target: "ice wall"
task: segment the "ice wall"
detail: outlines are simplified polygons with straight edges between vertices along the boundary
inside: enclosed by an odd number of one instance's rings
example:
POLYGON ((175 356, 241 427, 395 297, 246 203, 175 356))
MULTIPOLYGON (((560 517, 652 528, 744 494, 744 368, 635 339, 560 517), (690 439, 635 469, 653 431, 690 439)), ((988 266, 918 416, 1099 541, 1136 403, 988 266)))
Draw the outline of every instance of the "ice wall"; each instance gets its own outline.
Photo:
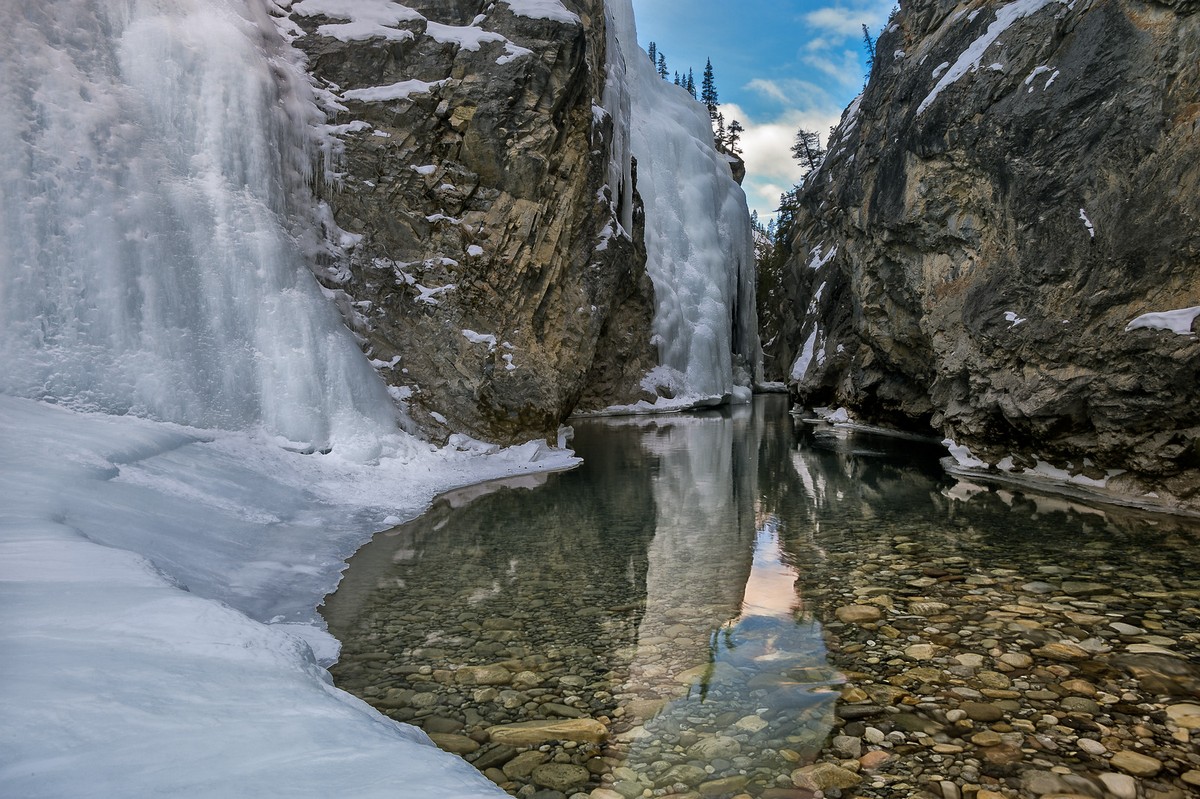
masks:
POLYGON ((752 233, 745 195, 734 180, 724 157, 715 151, 708 112, 683 89, 659 78, 646 53, 639 48, 631 0, 610 0, 609 5, 631 96, 631 148, 637 163, 637 189, 645 205, 648 270, 654 285, 657 307, 653 324, 663 365, 674 372, 684 395, 698 397, 731 395, 748 400, 750 380, 758 378, 760 362, 754 294, 754 266, 752 233))
POLYGON ((309 447, 371 447, 375 434, 394 429, 393 411, 384 389, 307 268, 301 229, 311 230, 311 125, 319 120, 302 71, 276 30, 264 0, 56 0, 52 3, 4 3, 0 17, 0 144, 0 391, 113 413, 131 413, 204 427, 257 428, 309 447))

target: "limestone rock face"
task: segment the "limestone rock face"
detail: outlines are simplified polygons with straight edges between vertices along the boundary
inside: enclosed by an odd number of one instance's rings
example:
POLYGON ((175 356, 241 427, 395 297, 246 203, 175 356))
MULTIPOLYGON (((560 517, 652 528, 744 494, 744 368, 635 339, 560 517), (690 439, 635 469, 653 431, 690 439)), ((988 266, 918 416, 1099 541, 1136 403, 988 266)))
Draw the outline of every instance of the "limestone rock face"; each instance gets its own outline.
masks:
POLYGON ((1107 487, 1134 497, 1154 491, 1162 500, 1200 508, 1200 343, 1195 335, 1126 326, 1143 313, 1200 307, 1200 3, 1190 0, 1143 3, 1130 0, 975 2, 912 0, 901 7, 880 36, 869 83, 835 130, 824 165, 805 180, 793 226, 778 340, 769 356, 804 402, 849 405, 864 419, 944 434, 987 463, 1026 469, 1040 460, 1094 480, 1124 469, 1107 487))
POLYGON ((601 0, 566 0, 550 19, 520 15, 523 6, 485 0, 405 0, 363 20, 337 17, 339 5, 310 0, 292 5, 291 19, 342 148, 333 158, 341 180, 324 192, 346 248, 331 255, 323 278, 369 354, 419 427, 436 438, 453 429, 502 444, 550 435, 583 397, 596 407, 639 398, 638 378, 658 362, 649 340, 653 300, 639 230, 621 230, 621 188, 606 185, 615 121, 601 106, 605 81, 605 17, 601 0))

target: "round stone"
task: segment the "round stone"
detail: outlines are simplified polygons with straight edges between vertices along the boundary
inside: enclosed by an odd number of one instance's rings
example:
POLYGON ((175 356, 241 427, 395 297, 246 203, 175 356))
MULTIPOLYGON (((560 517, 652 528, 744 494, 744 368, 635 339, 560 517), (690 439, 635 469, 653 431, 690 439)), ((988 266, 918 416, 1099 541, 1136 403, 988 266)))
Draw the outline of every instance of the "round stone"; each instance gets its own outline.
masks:
POLYGON ((566 763, 548 763, 535 767, 532 772, 532 779, 535 785, 566 793, 579 786, 585 785, 591 775, 586 768, 578 765, 566 763))
POLYGON ((870 605, 848 605, 837 608, 835 612, 836 617, 845 624, 860 624, 878 621, 882 616, 881 608, 870 605))

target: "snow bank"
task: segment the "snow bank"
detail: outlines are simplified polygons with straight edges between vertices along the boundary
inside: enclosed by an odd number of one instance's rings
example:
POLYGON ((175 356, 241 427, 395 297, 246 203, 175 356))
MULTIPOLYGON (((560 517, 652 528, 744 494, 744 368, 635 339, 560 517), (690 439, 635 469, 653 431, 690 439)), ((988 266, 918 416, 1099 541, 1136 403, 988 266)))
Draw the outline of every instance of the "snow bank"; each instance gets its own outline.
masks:
POLYGON ((6 715, 0 734, 0 794, 26 797, 119 796, 465 797, 503 795, 468 764, 437 749, 417 729, 393 722, 333 686, 309 644, 326 663, 338 648, 315 613, 315 606, 337 583, 344 561, 372 532, 420 512, 436 492, 480 479, 571 466, 573 459, 535 443, 490 455, 416 447, 402 435, 387 444, 388 454, 374 467, 330 455, 300 455, 243 434, 192 429, 128 417, 82 414, 23 399, 0 396, 0 494, 0 647, 6 659, 0 697, 6 715))

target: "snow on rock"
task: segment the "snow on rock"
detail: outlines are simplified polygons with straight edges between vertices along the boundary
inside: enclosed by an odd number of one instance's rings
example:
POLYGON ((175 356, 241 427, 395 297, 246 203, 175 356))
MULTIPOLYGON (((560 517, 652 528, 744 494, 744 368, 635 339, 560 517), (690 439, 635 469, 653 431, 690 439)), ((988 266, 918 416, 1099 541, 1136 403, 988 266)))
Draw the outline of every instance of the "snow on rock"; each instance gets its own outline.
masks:
POLYGON ((960 466, 966 468, 984 469, 988 468, 988 464, 973 455, 969 447, 965 445, 960 445, 951 439, 946 439, 941 442, 946 447, 954 461, 960 466))
POLYGON ((507 38, 500 34, 486 31, 479 27, 471 26, 455 26, 429 21, 427 24, 426 35, 441 43, 453 43, 461 49, 471 51, 478 51, 484 43, 493 42, 509 42, 507 38))
POLYGON ((460 332, 467 340, 474 344, 487 344, 489 352, 495 350, 497 344, 497 340, 495 336, 491 334, 481 334, 469 329, 464 329, 460 332))
POLYGON ((937 98, 944 89, 957 81, 969 72, 977 70, 985 53, 1009 27, 1017 21, 1031 16, 1052 3, 1056 2, 1064 4, 1064 0, 1016 0, 1001 7, 996 13, 996 19, 988 26, 987 30, 970 45, 942 75, 935 86, 919 105, 916 112, 919 117, 937 98))
POLYGON ((790 371, 789 376, 792 381, 797 382, 801 381, 806 376, 813 361, 817 339, 819 334, 819 330, 815 328, 805 342, 800 353, 793 364, 790 371))
POLYGON ((1167 330, 1177 334, 1194 336, 1193 326, 1196 318, 1200 316, 1200 306, 1194 306, 1189 308, 1160 312, 1153 312, 1140 315, 1129 322, 1124 329, 1127 332, 1137 329, 1148 329, 1167 330))
POLYGON ((1005 320, 1009 322, 1011 327, 1015 327, 1027 321, 1027 319, 1019 317, 1017 313, 1013 311, 1005 311, 1004 316, 1005 320))
POLYGON ((510 9, 514 15, 528 18, 541 19, 546 19, 568 24, 580 24, 580 18, 564 6, 560 0, 502 0, 510 9))
POLYGON ((341 95, 344 99, 368 102, 378 102, 402 100, 416 94, 427 94, 445 83, 445 79, 431 82, 415 79, 410 79, 383 86, 346 90, 341 95))
POLYGON ((333 19, 348 20, 342 23, 325 24, 318 27, 318 34, 344 41, 359 41, 380 38, 392 41, 408 41, 415 37, 411 31, 395 28, 399 23, 419 21, 425 19, 420 13, 408 7, 390 0, 302 0, 292 5, 291 10, 302 16, 323 16, 333 19))
POLYGON ((1084 209, 1080 207, 1079 212, 1079 218, 1084 224, 1089 234, 1089 238, 1095 238, 1095 229, 1093 224, 1087 215, 1084 209))
POLYGON ((823 242, 816 245, 812 250, 807 265, 809 269, 818 270, 827 264, 837 255, 838 249, 836 245, 831 248, 828 253, 823 253, 823 242))

